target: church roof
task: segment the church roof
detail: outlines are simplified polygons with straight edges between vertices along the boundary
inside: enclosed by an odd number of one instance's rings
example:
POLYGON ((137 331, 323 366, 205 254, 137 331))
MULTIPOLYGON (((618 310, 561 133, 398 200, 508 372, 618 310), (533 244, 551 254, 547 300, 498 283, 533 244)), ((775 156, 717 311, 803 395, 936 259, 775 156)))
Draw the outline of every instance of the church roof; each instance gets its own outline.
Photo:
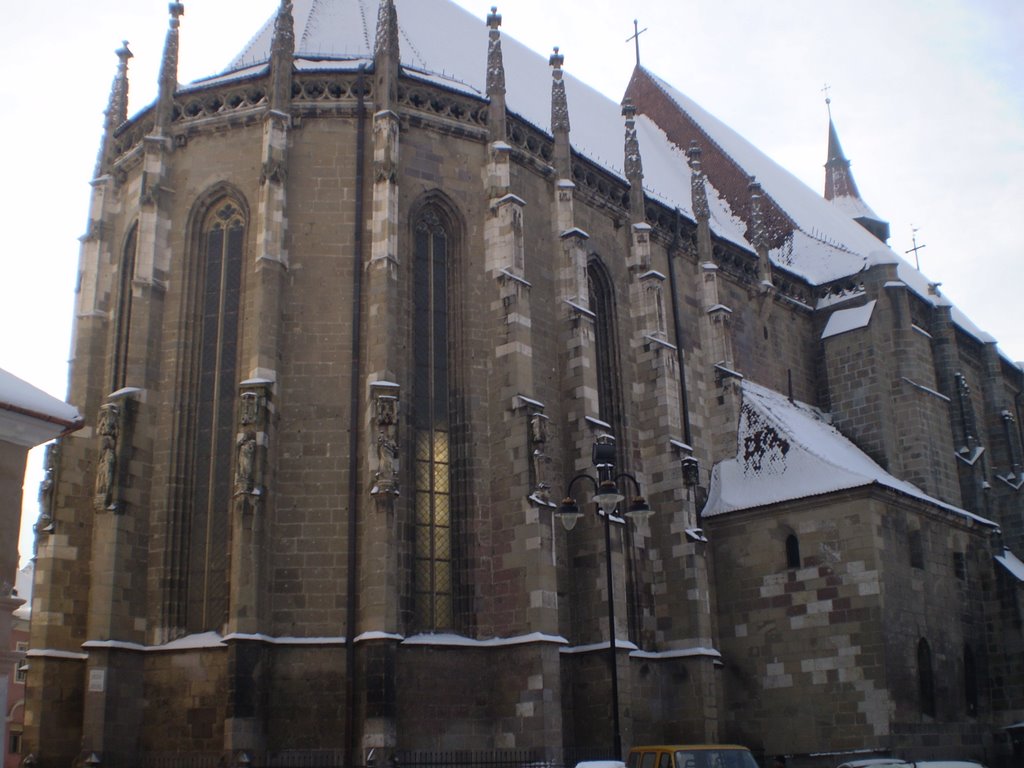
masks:
MULTIPOLYGON (((719 120, 660 78, 639 67, 634 74, 653 84, 679 115, 696 127, 701 145, 718 147, 733 165, 732 175, 743 180, 743 195, 750 177, 755 176, 784 231, 768 252, 772 262, 817 286, 855 276, 876 263, 897 263, 900 279, 921 298, 933 304, 945 302, 929 279, 855 221, 851 212, 824 199, 719 120)), ((486 99, 487 39, 485 22, 449 0, 394 0, 398 18, 401 60, 405 74, 486 99)), ((375 0, 294 0, 295 66, 299 71, 350 70, 371 65, 379 2, 375 0)), ((647 195, 692 219, 690 174, 685 153, 690 141, 680 142, 666 113, 656 114, 634 98, 640 110, 636 123, 644 170, 644 187, 647 195)), ((621 105, 565 72, 564 79, 571 124, 570 140, 574 150, 625 180, 621 105)), ((507 110, 544 131, 551 134, 551 71, 547 57, 502 34, 507 110)), ((713 233, 751 251, 749 201, 729 192, 734 180, 718 174, 705 162, 713 233)), ((221 74, 194 83, 191 89, 264 72, 270 57, 275 13, 221 74)), ((963 330, 982 340, 990 339, 953 307, 953 319, 963 330)), ((571 67, 572 52, 563 50, 571 67)))
POLYGON ((930 496, 916 486, 891 475, 830 424, 826 415, 806 404, 789 400, 783 395, 744 379, 741 383, 742 401, 737 436, 737 456, 717 463, 713 470, 708 501, 702 513, 706 517, 873 485, 885 487, 987 526, 998 527, 996 523, 930 496))

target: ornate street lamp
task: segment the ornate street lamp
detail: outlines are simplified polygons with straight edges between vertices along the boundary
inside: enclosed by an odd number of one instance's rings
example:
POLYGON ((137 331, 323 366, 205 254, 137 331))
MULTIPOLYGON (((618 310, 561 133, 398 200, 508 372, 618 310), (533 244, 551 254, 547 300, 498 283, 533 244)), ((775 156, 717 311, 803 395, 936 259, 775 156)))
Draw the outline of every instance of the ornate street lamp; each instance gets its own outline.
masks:
POLYGON ((639 484, 633 475, 626 473, 615 474, 615 439, 609 435, 601 435, 595 441, 592 451, 592 462, 597 472, 597 478, 585 472, 574 476, 566 489, 566 495, 556 512, 566 531, 571 531, 583 514, 572 492, 577 482, 585 480, 593 484, 594 492, 592 499, 604 524, 606 583, 608 602, 608 626, 609 642, 608 659, 611 679, 613 746, 615 759, 622 760, 621 733, 619 714, 619 700, 611 547, 611 517, 625 497, 619 490, 619 482, 624 480, 631 483, 634 494, 624 515, 627 520, 631 518, 641 521, 647 519, 653 512, 642 495, 639 484))

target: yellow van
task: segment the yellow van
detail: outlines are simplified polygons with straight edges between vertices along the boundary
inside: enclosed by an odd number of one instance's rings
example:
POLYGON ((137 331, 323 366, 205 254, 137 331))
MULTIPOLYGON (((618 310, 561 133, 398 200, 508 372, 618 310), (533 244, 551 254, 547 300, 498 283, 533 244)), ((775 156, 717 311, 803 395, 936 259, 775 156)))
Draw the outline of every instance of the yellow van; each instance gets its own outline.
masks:
POLYGON ((658 745, 633 747, 628 754, 627 768, 759 768, 749 749, 738 745, 716 744, 698 744, 696 745, 658 745))

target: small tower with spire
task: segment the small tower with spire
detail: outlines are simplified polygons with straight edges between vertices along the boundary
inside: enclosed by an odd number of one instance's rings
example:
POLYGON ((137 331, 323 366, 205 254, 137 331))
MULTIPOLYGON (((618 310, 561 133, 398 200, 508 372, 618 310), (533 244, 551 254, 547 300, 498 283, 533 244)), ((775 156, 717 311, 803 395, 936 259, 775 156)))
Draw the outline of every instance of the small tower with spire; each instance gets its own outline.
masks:
POLYGON ((128 46, 128 41, 124 40, 121 47, 115 52, 119 60, 118 67, 112 85, 107 109, 105 111, 104 132, 98 156, 94 178, 99 176, 104 172, 116 129, 128 119, 128 102, 129 82, 127 73, 128 61, 133 55, 128 46))
POLYGON ((397 13, 393 0, 382 0, 379 6, 374 52, 374 80, 376 105, 378 110, 394 109, 397 99, 397 83, 400 67, 400 50, 397 13))
POLYGON ((502 18, 493 5, 487 19, 489 30, 489 36, 487 60, 486 90, 490 103, 488 113, 488 123, 490 141, 503 141, 506 137, 506 110, 505 97, 506 93, 505 74, 501 44, 500 26, 502 18))
POLYGON ((169 127, 173 116, 173 99, 177 85, 180 17, 185 14, 184 4, 172 1, 169 5, 170 18, 159 78, 159 88, 156 109, 156 133, 164 135, 169 127))
POLYGON ((889 223, 881 219, 866 203, 861 196, 850 170, 850 162, 843 153, 831 113, 831 99, 826 97, 829 120, 829 130, 824 197, 836 207, 856 221, 882 242, 886 242, 890 236, 889 223))

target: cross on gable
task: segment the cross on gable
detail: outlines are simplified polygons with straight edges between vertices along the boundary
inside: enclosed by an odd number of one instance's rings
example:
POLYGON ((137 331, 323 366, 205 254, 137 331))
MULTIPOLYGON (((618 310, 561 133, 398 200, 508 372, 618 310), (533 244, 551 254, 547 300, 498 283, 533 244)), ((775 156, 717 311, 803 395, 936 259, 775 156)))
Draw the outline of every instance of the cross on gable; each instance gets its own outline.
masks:
POLYGON ((634 41, 636 49, 636 65, 639 66, 640 62, 639 35, 647 31, 646 27, 642 30, 638 30, 638 20, 634 18, 634 34, 626 39, 626 42, 634 41))

